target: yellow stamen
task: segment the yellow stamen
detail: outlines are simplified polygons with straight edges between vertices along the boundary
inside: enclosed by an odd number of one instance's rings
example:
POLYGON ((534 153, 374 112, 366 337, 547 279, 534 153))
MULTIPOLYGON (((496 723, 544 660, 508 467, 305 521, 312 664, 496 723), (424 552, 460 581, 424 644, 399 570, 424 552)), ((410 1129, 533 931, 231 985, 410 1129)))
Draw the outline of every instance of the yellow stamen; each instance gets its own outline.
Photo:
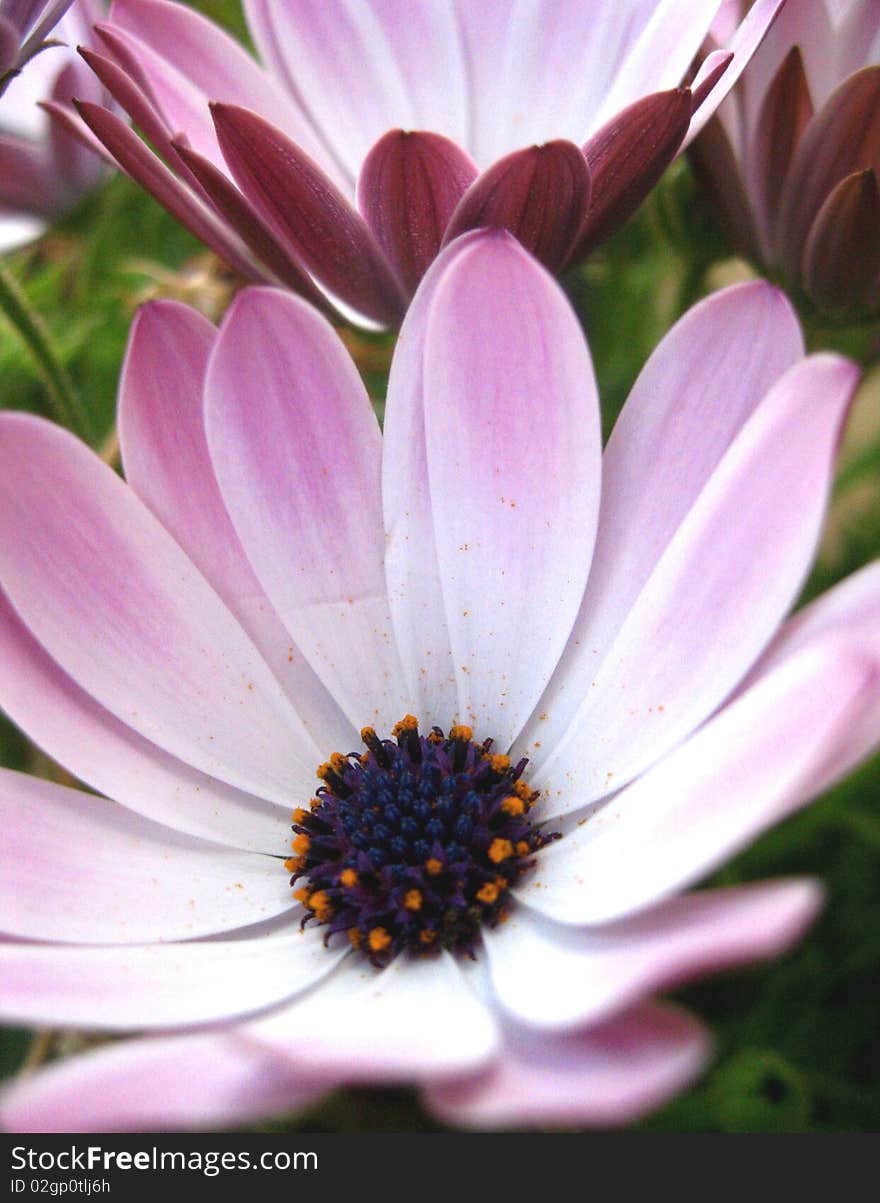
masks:
POLYGON ((443 864, 439 859, 432 857, 425 864, 425 869, 430 876, 436 876, 440 874, 443 868, 443 864))
POLYGON ((326 891, 322 890, 318 890, 311 895, 307 903, 308 907, 313 911, 320 922, 325 922, 333 915, 333 909, 331 901, 326 891))
POLYGON ((534 793, 526 783, 522 781, 517 781, 513 788, 517 796, 527 803, 533 801, 534 793))
POLYGON ((359 880, 358 872, 351 868, 345 868, 340 875, 340 881, 343 886, 349 888, 357 885, 359 880))
POLYGON ((299 870, 302 864, 302 857, 291 857, 284 861, 284 868, 289 873, 293 873, 299 870))
POLYGON ((503 838, 495 838, 490 845, 488 853, 490 860, 497 864, 511 857, 514 850, 511 841, 503 838))
POLYGON ((478 900, 486 904, 491 904, 497 901, 499 891, 498 886, 490 882, 484 884, 476 894, 478 900))
POLYGON ((433 943, 436 937, 436 931, 429 929, 425 929, 421 931, 419 936, 420 942, 426 945, 433 943))
POLYGON ((411 889, 405 894, 404 904, 405 908, 412 911, 419 911, 422 906, 422 895, 420 891, 416 889, 411 889))
POLYGON ((392 734, 395 739, 400 738, 405 732, 417 730, 418 726, 418 721, 416 717, 408 713, 404 718, 395 724, 392 730, 392 734))
POLYGON ((369 947, 372 952, 380 952, 387 948, 392 942, 392 938, 384 927, 379 926, 370 930, 368 937, 368 941, 369 947))
POLYGON ((330 766, 333 771, 338 774, 342 774, 348 765, 347 757, 338 752, 334 752, 330 758, 330 766))
POLYGON ((492 770, 500 775, 506 772, 510 766, 510 757, 504 754, 493 754, 490 758, 490 762, 492 770))
POLYGON ((348 938, 353 947, 357 949, 361 946, 363 939, 363 934, 358 927, 353 927, 348 930, 348 938))
POLYGON ((456 724, 451 727, 449 733, 449 738, 453 740, 460 740, 468 743, 473 737, 473 731, 471 727, 461 724, 456 724))
POLYGON ((308 817, 308 812, 299 806, 292 813, 292 822, 297 825, 302 825, 308 817))
POLYGON ((376 730, 371 726, 367 726, 361 729, 360 734, 361 741, 365 743, 376 738, 376 730))
POLYGON ((291 847, 297 854, 302 855, 308 852, 311 843, 310 838, 307 834, 299 832, 291 842, 291 847))
POLYGON ((519 797, 514 794, 504 798, 501 804, 501 810, 505 813, 512 816, 521 816, 525 811, 525 802, 519 797))
POLYGON ((515 850, 517 856, 526 856, 531 850, 530 846, 527 841, 522 840, 517 842, 515 850))
POLYGON ((300 888, 293 892, 293 897, 304 905, 308 905, 311 893, 309 889, 305 887, 300 888))

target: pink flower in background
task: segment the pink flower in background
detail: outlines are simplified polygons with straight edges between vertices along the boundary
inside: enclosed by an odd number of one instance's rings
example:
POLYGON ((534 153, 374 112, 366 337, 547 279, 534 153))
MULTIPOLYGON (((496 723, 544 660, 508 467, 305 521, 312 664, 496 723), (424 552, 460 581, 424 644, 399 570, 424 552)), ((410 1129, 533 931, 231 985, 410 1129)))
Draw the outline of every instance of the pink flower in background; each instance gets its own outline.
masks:
MULTIPOLYGON (((4 88, 0 79, 0 253, 40 235, 47 222, 61 215, 97 183, 102 171, 100 158, 64 129, 53 126, 40 104, 68 105, 74 96, 99 102, 106 94, 75 53, 77 43, 91 40, 90 25, 104 14, 97 0, 79 0, 59 21, 58 16, 69 4, 40 5, 47 13, 34 32, 19 45, 10 33, 7 54, 3 36, 6 29, 20 30, 14 19, 25 6, 0 0, 0 56, 11 73, 4 88), (36 53, 32 42, 41 45, 49 35, 53 44, 36 53)), ((31 4, 27 16, 36 21, 38 14, 31 4)))
POLYGON ((109 24, 98 27, 102 50, 84 56, 165 163, 120 120, 97 105, 79 106, 86 123, 120 165, 245 277, 276 281, 367 324, 396 325, 429 263, 444 244, 470 227, 507 227, 553 271, 577 261, 633 212, 684 143, 695 135, 739 75, 782 2, 759 0, 727 44, 706 62, 690 89, 679 87, 719 8, 719 0, 608 0, 518 4, 491 0, 414 4, 400 0, 245 0, 245 12, 263 67, 217 27, 183 5, 160 0, 116 0, 109 24))
MULTIPOLYGON (((880 304, 880 9, 876 0, 800 0, 787 6, 754 57, 739 84, 693 148, 695 166, 727 234, 735 248, 775 272, 828 313, 846 315, 875 310, 880 304)), ((729 4, 716 34, 722 40, 740 5, 729 4)))
POLYGON ((48 40, 55 35, 56 27, 73 0, 0 0, 0 90, 8 84, 10 76, 20 70, 33 57, 42 52, 48 40))
POLYGON ((168 301, 146 307, 135 322, 122 379, 119 420, 127 485, 72 435, 30 414, 0 415, 0 704, 23 731, 101 797, 2 770, 0 1013, 8 1022, 148 1033, 52 1066, 8 1088, 0 1105, 4 1126, 19 1130, 229 1126, 305 1105, 341 1083, 413 1082, 442 1120, 470 1126, 624 1123, 685 1086, 706 1062, 709 1041, 696 1019, 650 995, 695 976, 783 952, 802 932, 821 902, 815 882, 788 880, 685 892, 751 840, 847 772, 880 737, 880 574, 874 564, 787 621, 816 548, 842 425, 858 373, 836 355, 806 356, 789 302, 765 283, 740 285, 704 300, 667 335, 645 367, 600 457, 599 408, 587 346, 560 288, 508 234, 481 231, 461 238, 430 269, 406 318, 392 368, 383 435, 356 371, 328 323, 300 300, 277 290, 248 289, 236 298, 219 331, 192 310, 168 301))

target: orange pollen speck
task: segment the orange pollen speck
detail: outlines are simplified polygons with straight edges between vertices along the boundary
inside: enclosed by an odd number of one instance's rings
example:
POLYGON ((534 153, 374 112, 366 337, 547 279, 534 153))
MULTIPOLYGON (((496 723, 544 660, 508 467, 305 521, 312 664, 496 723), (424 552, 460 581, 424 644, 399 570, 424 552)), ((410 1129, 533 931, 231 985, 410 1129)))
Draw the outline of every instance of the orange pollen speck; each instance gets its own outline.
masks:
POLYGON ((485 883, 476 894, 478 900, 486 904, 491 904, 497 901, 499 893, 498 886, 493 883, 485 883))
POLYGON ((351 868, 345 868, 340 875, 340 882, 345 887, 352 887, 358 884, 359 877, 356 871, 351 868))
POLYGON ((370 930, 368 937, 369 948, 374 952, 380 952, 387 948, 392 942, 392 938, 389 934, 386 929, 380 926, 370 930))
POLYGON ((420 891, 416 889, 411 889, 405 894, 404 904, 405 908, 411 911, 419 911, 422 906, 422 895, 420 891))
POLYGON ((511 795, 503 799, 501 806, 501 810, 505 813, 512 816, 517 816, 521 815, 526 811, 525 803, 519 796, 511 795))
POLYGON ((292 849, 298 854, 303 855, 308 851, 311 843, 310 838, 306 833, 299 833, 291 842, 292 849))
POLYGON ((430 876, 436 876, 440 874, 443 867, 442 863, 439 859, 432 857, 425 864, 425 869, 430 876))
POLYGON ((501 774, 507 771, 510 765, 510 760, 508 756, 504 754, 493 754, 490 758, 491 769, 495 772, 501 774))
POLYGON ((513 846, 510 840, 499 838, 495 838, 490 845, 488 853, 490 859, 495 863, 499 863, 509 858, 513 855, 513 846))

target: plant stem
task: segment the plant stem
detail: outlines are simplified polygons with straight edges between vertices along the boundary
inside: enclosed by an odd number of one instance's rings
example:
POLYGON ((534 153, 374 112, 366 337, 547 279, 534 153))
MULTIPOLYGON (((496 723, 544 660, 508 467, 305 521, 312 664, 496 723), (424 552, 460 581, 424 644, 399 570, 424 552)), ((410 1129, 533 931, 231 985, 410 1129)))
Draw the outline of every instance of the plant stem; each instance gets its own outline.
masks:
POLYGON ((50 398, 57 419, 82 437, 87 438, 88 427, 80 398, 68 372, 57 355, 48 330, 39 313, 35 311, 20 286, 6 266, 0 260, 0 307, 35 359, 50 398))

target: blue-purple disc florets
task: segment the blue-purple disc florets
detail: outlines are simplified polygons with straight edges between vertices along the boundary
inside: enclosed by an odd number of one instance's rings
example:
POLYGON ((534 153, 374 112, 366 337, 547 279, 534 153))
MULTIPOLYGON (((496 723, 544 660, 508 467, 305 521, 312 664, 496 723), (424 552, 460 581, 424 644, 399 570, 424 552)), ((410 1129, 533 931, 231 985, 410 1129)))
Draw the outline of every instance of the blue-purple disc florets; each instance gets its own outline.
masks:
POLYGON ((459 948, 472 953, 481 924, 493 926, 504 918, 510 887, 533 862, 533 854, 555 836, 534 828, 528 815, 538 795, 520 779, 528 761, 512 765, 507 755, 491 753, 491 740, 475 743, 469 726, 453 726, 446 736, 438 726, 421 736, 416 719, 407 715, 393 730, 393 739, 380 739, 369 726, 361 732, 365 753, 335 754, 317 772, 323 783, 310 807, 293 812, 293 856, 284 863, 292 874, 291 886, 304 879, 294 894, 308 910, 305 920, 327 924, 327 937, 342 932, 377 965, 383 965, 403 949, 423 953, 439 948, 459 948))

